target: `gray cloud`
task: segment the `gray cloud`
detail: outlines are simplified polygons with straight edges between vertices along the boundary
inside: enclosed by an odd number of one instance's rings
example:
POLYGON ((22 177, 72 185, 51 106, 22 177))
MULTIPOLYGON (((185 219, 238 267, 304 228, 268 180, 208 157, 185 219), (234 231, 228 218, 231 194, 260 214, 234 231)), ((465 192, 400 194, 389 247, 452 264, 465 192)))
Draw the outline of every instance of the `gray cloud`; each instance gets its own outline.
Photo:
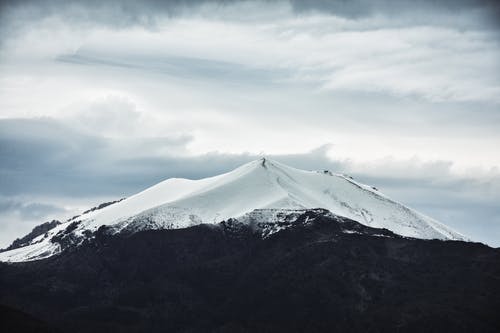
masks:
POLYGON ((391 0, 374 0, 376 1, 364 0, 345 1, 339 0, 291 0, 294 9, 300 12, 312 10, 331 13, 337 15, 352 18, 359 18, 378 14, 395 15, 406 15, 410 14, 415 19, 423 19, 423 17, 418 17, 422 14, 422 9, 428 12, 437 11, 444 11, 448 14, 455 15, 459 15, 464 12, 468 12, 476 10, 482 10, 491 23, 496 24, 500 13, 500 6, 498 2, 493 0, 443 0, 439 1, 431 0, 423 0, 417 1, 405 0, 401 1, 391 0))
POLYGON ((26 197, 6 197, 0 195, 0 227, 2 231, 0 234, 0 248, 3 248, 10 244, 13 240, 26 234, 35 226, 44 221, 66 217, 67 211, 62 205, 62 201, 53 200, 53 204, 30 199, 26 197))
MULTIPOLYGON (((178 15, 194 7, 206 4, 221 7, 239 3, 251 2, 242 0, 144 0, 140 2, 129 0, 114 0, 110 1, 86 0, 2 0, 0 5, 4 12, 22 7, 28 8, 24 15, 39 16, 48 16, 65 9, 74 15, 71 19, 78 18, 119 26, 134 24, 151 24, 158 15, 178 15), (84 8, 92 11, 95 15, 89 16, 84 8)), ((498 14, 500 6, 496 0, 444 0, 440 1, 428 0, 415 1, 407 0, 355 0, 351 1, 339 0, 302 0, 274 1, 253 1, 261 4, 280 3, 290 3, 296 12, 318 11, 326 12, 340 16, 351 18, 358 18, 383 13, 391 15, 417 11, 424 8, 430 11, 446 11, 451 14, 458 14, 463 11, 486 10, 494 19, 498 14)))
POLYGON ((56 205, 38 202, 28 202, 14 198, 10 198, 0 197, 0 211, 2 215, 15 215, 19 216, 23 220, 31 220, 29 221, 37 220, 39 221, 46 218, 48 215, 61 214, 65 212, 62 208, 56 205))
MULTIPOLYGON (((8 41, 2 49, 6 64, 45 60, 97 67, 109 66, 126 71, 142 70, 144 75, 166 74, 172 77, 196 80, 208 78, 218 82, 245 83, 252 86, 289 81, 313 84, 316 88, 332 92, 360 92, 428 100, 432 102, 467 101, 499 103, 499 78, 493 74, 498 70, 498 46, 495 39, 499 33, 484 25, 483 13, 494 13, 496 6, 487 2, 476 4, 465 0, 454 5, 438 2, 404 2, 376 1, 333 2, 315 1, 290 3, 284 2, 195 1, 149 2, 114 1, 101 3, 85 2, 60 2, 53 0, 45 2, 27 1, 7 3, 1 30, 8 41), (147 18, 151 15, 162 18, 159 26, 150 27, 133 18, 147 18), (359 18, 339 19, 334 8, 340 8, 337 12, 368 12, 359 18), (256 23, 242 20, 250 13, 256 13, 256 23), (110 24, 112 29, 100 29, 101 24, 110 24), (49 41, 41 43, 47 36, 51 36, 49 41), (296 7, 297 15, 291 9, 296 7)), ((150 23, 156 19, 143 19, 150 23)))
POLYGON ((500 6, 496 0, 446 0, 440 1, 426 0, 420 1, 402 0, 356 0, 352 1, 338 0, 304 0, 260 1, 220 0, 145 0, 141 1, 125 0, 100 1, 96 0, 1 0, 0 5, 0 24, 3 38, 10 35, 14 37, 28 25, 54 17, 71 22, 73 26, 87 27, 91 25, 97 25, 120 29, 133 26, 141 26, 154 30, 159 20, 166 18, 189 15, 196 10, 198 14, 204 15, 207 6, 212 9, 207 11, 212 15, 215 13, 222 18, 244 20, 268 17, 263 10, 254 10, 256 6, 289 6, 298 14, 320 12, 355 20, 378 16, 399 17, 398 22, 404 21, 404 25, 431 23, 439 25, 448 24, 450 20, 464 28, 479 27, 500 28, 500 6), (460 20, 463 16, 471 13, 479 17, 473 22, 460 20))
POLYGON ((145 54, 129 56, 121 60, 119 54, 110 55, 98 55, 86 54, 85 50, 80 50, 76 53, 59 56, 56 61, 84 66, 113 67, 122 68, 128 70, 138 70, 148 73, 161 74, 179 78, 195 80, 204 79, 212 82, 250 85, 270 85, 274 82, 283 81, 291 76, 291 71, 286 69, 273 69, 255 68, 234 62, 183 56, 145 54))
POLYGON ((137 165, 129 162, 135 157, 146 155, 150 157, 170 147, 174 151, 188 142, 190 138, 161 138, 123 139, 119 141, 85 134, 52 119, 8 119, 0 120, 0 154, 2 158, 0 162, 0 194, 10 195, 25 194, 63 194, 67 195, 108 194, 120 189, 125 192, 159 179, 161 165, 156 165, 155 173, 144 172, 149 168, 147 164, 137 165), (132 174, 142 174, 144 178, 128 178, 132 174))

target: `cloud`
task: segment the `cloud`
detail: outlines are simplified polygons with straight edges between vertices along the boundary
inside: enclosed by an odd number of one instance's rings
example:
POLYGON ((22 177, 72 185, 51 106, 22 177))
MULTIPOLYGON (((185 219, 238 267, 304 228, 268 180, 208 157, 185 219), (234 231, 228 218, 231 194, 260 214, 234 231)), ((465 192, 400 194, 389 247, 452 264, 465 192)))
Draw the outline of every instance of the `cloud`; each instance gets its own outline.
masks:
POLYGON ((76 111, 66 120, 72 122, 83 130, 89 132, 100 133, 106 136, 111 136, 125 132, 133 134, 136 128, 140 127, 141 113, 136 109, 136 105, 126 97, 110 95, 93 101, 90 104, 78 107, 76 111), (72 120, 76 118, 77 122, 72 120))
POLYGON ((17 14, 17 19, 33 20, 52 16, 62 12, 70 19, 74 21, 93 22, 120 28, 132 25, 154 26, 158 17, 165 16, 173 17, 187 15, 194 11, 199 11, 203 13, 214 8, 218 10, 220 15, 229 15, 234 17, 242 7, 247 10, 243 13, 238 13, 243 17, 268 17, 259 9, 263 7, 273 8, 292 7, 295 13, 324 12, 337 16, 352 19, 356 19, 383 14, 388 15, 399 15, 424 16, 419 12, 444 12, 449 15, 459 15, 464 12, 481 11, 494 23, 499 13, 499 7, 498 2, 491 0, 478 0, 440 1, 426 0, 417 2, 409 0, 396 1, 386 0, 356 0, 352 1, 336 0, 306 0, 272 1, 211 0, 144 0, 140 2, 129 0, 113 0, 104 2, 93 0, 43 0, 39 1, 29 0, 23 0, 11 1, 7 0, 0 3, 4 16, 8 17, 17 14))
POLYGON ((2 231, 0 234, 0 248, 3 248, 11 244, 13 240, 26 234, 35 226, 50 219, 64 218, 67 213, 66 209, 60 206, 60 202, 49 203, 42 201, 33 200, 26 197, 13 197, 0 195, 0 228, 2 231))
POLYGON ((381 0, 376 1, 364 0, 345 1, 339 0, 291 0, 291 4, 296 11, 301 12, 314 11, 325 12, 344 17, 357 19, 369 16, 373 16, 382 14, 403 16, 409 22, 423 19, 422 14, 434 12, 435 13, 443 12, 449 15, 460 16, 464 12, 483 11, 483 15, 488 18, 488 24, 497 25, 500 12, 500 6, 497 1, 491 0, 443 0, 439 1, 427 0, 416 1, 406 0, 401 1, 381 0))
POLYGON ((48 1, 44 7, 37 2, 6 5, 4 42, 0 50, 5 63, 57 61, 75 65, 120 67, 124 72, 137 70, 196 80, 200 78, 258 85, 266 82, 311 84, 328 92, 362 92, 423 99, 435 102, 451 102, 472 101, 500 103, 500 82, 497 73, 500 69, 498 39, 500 30, 484 24, 483 16, 499 8, 491 2, 475 3, 468 1, 441 4, 430 1, 416 5, 409 1, 400 2, 338 1, 275 2, 207 1, 134 2, 130 1, 97 3, 48 1), (22 25, 22 31, 9 33, 8 27, 22 25), (262 13, 253 19, 244 19, 250 13, 262 13))
POLYGON ((2 215, 14 215, 18 217, 23 220, 31 220, 29 221, 44 219, 47 215, 56 214, 63 214, 65 209, 62 209, 58 206, 50 204, 37 202, 26 202, 26 201, 13 198, 0 197, 0 211, 2 215))
POLYGON ((161 155, 166 151, 177 152, 188 142, 190 138, 166 137, 115 140, 86 134, 53 119, 46 118, 42 119, 14 119, 0 120, 0 154, 2 158, 0 162, 0 194, 12 195, 41 193, 83 195, 90 194, 109 194, 110 188, 117 187, 125 191, 141 183, 149 183, 154 179, 158 179, 159 165, 155 174, 143 172, 143 179, 131 179, 127 177, 131 173, 140 174, 147 165, 135 166, 128 161, 143 156, 150 158, 161 155))

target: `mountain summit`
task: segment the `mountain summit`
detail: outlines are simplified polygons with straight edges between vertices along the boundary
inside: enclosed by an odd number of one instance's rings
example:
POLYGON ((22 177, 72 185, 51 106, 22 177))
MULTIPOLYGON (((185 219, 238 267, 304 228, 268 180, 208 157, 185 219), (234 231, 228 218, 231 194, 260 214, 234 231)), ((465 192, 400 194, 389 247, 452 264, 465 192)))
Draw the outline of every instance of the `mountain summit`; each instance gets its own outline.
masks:
POLYGON ((57 226, 32 240, 25 246, 0 253, 0 261, 26 261, 40 259, 59 253, 68 245, 77 245, 90 238, 103 226, 114 233, 125 232, 132 233, 143 230, 170 229, 178 229, 200 224, 215 224, 233 218, 238 218, 242 221, 251 221, 251 216, 257 213, 261 219, 277 221, 277 213, 320 208, 327 210, 333 215, 348 218, 370 227, 387 229, 401 236, 426 239, 465 240, 463 236, 444 225, 389 198, 373 187, 362 184, 343 174, 337 174, 327 170, 311 171, 300 170, 266 158, 262 158, 243 165, 230 172, 216 176, 198 180, 175 178, 168 179, 126 199, 100 209, 92 210, 57 226))

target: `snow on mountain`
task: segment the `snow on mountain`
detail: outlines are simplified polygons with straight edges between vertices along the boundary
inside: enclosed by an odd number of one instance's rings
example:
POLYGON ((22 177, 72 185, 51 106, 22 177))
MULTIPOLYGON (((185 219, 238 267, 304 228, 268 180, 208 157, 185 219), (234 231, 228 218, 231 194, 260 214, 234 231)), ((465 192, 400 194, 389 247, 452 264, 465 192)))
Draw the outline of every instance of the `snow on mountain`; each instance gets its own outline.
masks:
POLYGON ((197 180, 173 178, 166 180, 124 200, 99 210, 94 210, 80 216, 77 222, 66 222, 32 240, 31 245, 0 253, 0 261, 22 261, 39 259, 53 255, 61 250, 61 244, 53 241, 53 237, 71 236, 73 242, 85 239, 103 225, 110 226, 115 232, 126 231, 131 232, 149 229, 182 228, 202 223, 217 223, 230 218, 242 217, 256 210, 266 219, 266 211, 271 212, 268 218, 278 210, 285 210, 323 208, 334 214, 354 220, 371 227, 388 229, 399 235, 423 239, 466 240, 463 236, 440 223, 389 198, 373 188, 359 183, 347 176, 326 171, 304 171, 267 159, 260 159, 246 164, 230 172, 213 177, 197 180))

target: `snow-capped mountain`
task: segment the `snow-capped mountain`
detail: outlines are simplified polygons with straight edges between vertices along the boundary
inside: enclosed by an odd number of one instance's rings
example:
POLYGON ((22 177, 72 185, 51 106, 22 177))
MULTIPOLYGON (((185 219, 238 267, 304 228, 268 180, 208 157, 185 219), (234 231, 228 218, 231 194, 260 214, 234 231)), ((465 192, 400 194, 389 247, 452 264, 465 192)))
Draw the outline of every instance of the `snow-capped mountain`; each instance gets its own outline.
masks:
POLYGON ((279 212, 287 212, 299 210, 320 208, 328 210, 331 214, 348 218, 370 227, 387 229, 402 236, 426 239, 465 240, 463 236, 444 225, 389 198, 374 188, 354 181, 351 177, 326 170, 318 171, 306 171, 290 167, 272 160, 262 158, 246 164, 230 172, 213 177, 197 180, 173 178, 164 181, 126 199, 100 209, 92 210, 64 223, 33 239, 29 245, 0 253, 0 261, 24 261, 40 259, 59 253, 65 244, 76 245, 89 238, 103 225, 113 232, 133 232, 151 229, 179 229, 203 223, 214 224, 233 218, 250 223, 257 215, 260 220, 272 223, 279 222, 279 212))

